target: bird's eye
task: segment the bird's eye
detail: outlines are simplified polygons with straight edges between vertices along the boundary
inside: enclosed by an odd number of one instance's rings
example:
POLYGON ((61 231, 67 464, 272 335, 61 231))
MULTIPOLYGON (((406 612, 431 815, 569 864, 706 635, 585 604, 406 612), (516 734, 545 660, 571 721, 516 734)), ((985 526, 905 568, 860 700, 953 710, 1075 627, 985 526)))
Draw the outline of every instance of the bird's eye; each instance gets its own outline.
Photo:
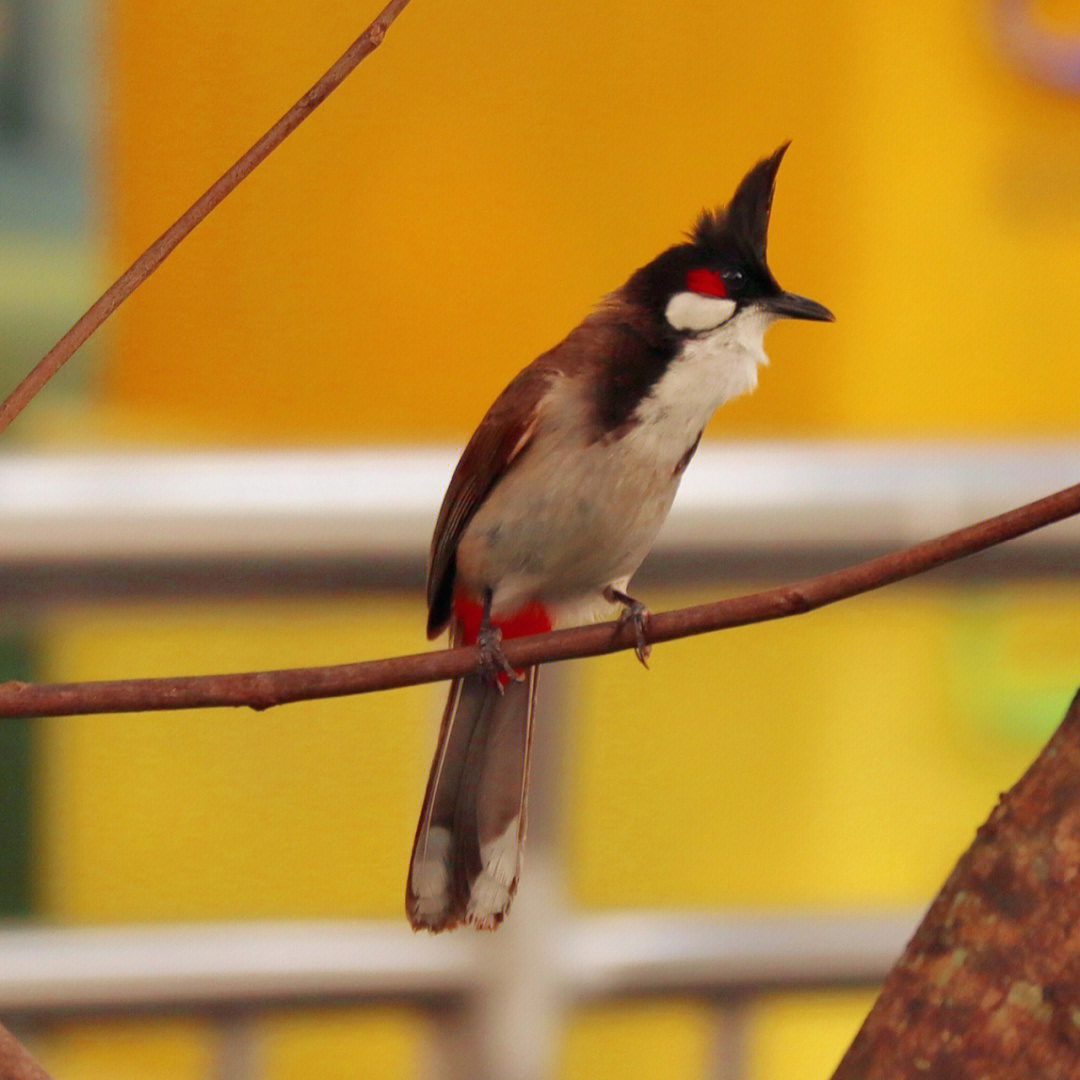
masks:
POLYGON ((686 290, 701 295, 719 297, 727 297, 728 289, 723 276, 717 271, 705 268, 695 268, 687 272, 686 279, 686 290))
POLYGON ((744 273, 740 270, 735 269, 730 271, 726 275, 726 282, 729 290, 737 290, 742 287, 744 280, 744 273))

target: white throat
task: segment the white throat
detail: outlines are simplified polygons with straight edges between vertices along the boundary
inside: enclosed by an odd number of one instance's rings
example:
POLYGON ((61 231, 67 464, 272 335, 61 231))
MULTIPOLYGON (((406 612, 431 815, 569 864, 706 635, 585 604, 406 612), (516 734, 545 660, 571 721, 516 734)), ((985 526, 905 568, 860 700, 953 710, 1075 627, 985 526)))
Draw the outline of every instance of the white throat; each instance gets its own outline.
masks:
POLYGON ((764 333, 774 318, 771 313, 752 307, 742 311, 710 332, 688 338, 665 372, 637 407, 636 416, 644 426, 661 425, 671 428, 673 437, 695 438, 715 411, 727 401, 754 390, 757 383, 757 368, 769 362, 763 348, 764 333))

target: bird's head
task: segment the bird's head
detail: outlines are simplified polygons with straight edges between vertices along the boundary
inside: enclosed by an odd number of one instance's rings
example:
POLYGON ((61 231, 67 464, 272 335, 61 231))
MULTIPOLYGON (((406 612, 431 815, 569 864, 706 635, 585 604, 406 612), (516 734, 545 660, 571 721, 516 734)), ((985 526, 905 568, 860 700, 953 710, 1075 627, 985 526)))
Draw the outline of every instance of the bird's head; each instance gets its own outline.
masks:
POLYGON ((702 212, 686 242, 672 247, 635 273, 624 289, 624 296, 632 303, 646 307, 673 333, 690 337, 709 334, 725 324, 749 315, 765 324, 780 317, 830 321, 835 318, 827 308, 811 300, 782 290, 766 262, 767 231, 777 170, 787 148, 787 143, 754 166, 741 182, 727 206, 702 212))

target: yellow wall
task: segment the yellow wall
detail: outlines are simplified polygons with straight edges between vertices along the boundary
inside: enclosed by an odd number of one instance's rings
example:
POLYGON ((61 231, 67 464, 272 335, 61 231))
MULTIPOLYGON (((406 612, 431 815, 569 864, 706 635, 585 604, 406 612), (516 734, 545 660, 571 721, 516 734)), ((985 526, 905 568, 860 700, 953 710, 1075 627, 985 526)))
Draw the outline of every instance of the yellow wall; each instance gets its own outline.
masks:
MULTIPOLYGON (((683 232, 701 206, 725 200, 748 165, 790 136, 774 212, 771 260, 781 282, 834 308, 836 326, 778 326, 760 392, 722 412, 715 434, 1074 434, 1079 355, 1080 104, 1027 84, 990 48, 985 4, 685 0, 507 5, 414 0, 377 54, 202 227, 116 317, 98 407, 117 439, 211 444, 462 439, 509 375, 569 329, 595 299, 683 232)), ((1076 590, 969 593, 900 589, 806 618, 659 649, 649 675, 623 656, 578 667, 585 718, 575 737, 569 876, 581 904, 919 903, 932 893, 1000 789, 1011 782, 1038 743, 1024 706, 1036 696, 1060 716, 1080 660, 1069 629, 1076 590)), ((438 698, 430 688, 271 712, 75 719, 45 725, 46 902, 57 917, 74 921, 278 915, 396 915, 438 698)), ((344 0, 161 4, 115 0, 106 19, 110 103, 105 157, 115 269, 127 264, 335 58, 375 11, 344 0)), ((420 648, 423 604, 410 596, 317 604, 124 606, 59 614, 45 627, 53 676, 68 679, 330 662, 420 648)), ((641 1005, 577 1016, 565 1046, 565 1075, 696 1076, 712 1052, 709 1020, 695 1007, 641 1005)), ((351 1077, 359 1046, 378 1049, 381 1076, 414 1076, 420 1023, 394 1011, 295 1017, 269 1026, 270 1077, 298 1078, 313 1047, 351 1077)), ((65 1077, 198 1074, 211 1033, 195 1023, 70 1028, 54 1039, 55 1072, 65 1077)), ((779 999, 755 1018, 755 1078, 823 1076, 850 1037, 867 1000, 846 996, 808 1003, 779 999)))

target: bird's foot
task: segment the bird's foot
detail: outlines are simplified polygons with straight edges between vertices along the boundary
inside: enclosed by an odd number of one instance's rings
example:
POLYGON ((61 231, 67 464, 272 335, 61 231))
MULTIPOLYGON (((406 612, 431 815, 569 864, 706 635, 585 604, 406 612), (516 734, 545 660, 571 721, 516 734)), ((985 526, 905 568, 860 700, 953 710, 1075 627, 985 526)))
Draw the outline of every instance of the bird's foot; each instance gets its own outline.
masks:
POLYGON ((519 682, 524 680, 525 674, 513 667, 507 659, 502 648, 502 633, 498 626, 481 626, 477 640, 477 644, 481 654, 481 677, 502 695, 509 680, 519 682))
POLYGON ((617 633, 628 623, 632 625, 636 642, 635 653, 642 665, 648 669, 648 659, 651 654, 651 646, 647 641, 645 636, 650 616, 649 610, 645 604, 610 586, 604 590, 604 596, 609 602, 622 604, 622 609, 617 622, 617 633))

